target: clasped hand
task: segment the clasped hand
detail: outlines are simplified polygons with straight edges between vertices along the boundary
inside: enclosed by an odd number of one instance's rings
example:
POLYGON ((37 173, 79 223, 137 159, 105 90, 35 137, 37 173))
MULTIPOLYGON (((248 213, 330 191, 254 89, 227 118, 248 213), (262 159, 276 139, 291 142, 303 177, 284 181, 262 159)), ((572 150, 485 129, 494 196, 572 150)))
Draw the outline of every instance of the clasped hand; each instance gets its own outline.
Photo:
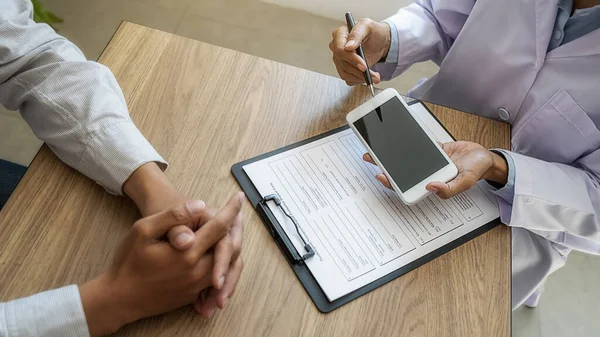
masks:
POLYGON ((203 317, 210 317, 215 307, 224 308, 234 291, 243 267, 243 262, 240 255, 243 227, 240 213, 244 197, 244 193, 238 193, 219 211, 207 209, 203 201, 190 201, 172 207, 168 210, 142 219, 136 222, 117 252, 112 265, 104 274, 80 287, 80 293, 91 336, 114 332, 124 325, 140 319, 169 311, 191 303, 203 317))

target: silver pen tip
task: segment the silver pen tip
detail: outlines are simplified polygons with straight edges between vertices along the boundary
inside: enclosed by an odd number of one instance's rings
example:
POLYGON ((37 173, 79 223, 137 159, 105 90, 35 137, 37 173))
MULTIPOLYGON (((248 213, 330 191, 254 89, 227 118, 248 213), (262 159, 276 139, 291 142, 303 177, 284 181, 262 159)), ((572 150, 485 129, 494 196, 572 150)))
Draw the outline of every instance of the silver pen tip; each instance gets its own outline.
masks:
POLYGON ((369 88, 372 95, 372 97, 376 97, 375 96, 374 86, 372 84, 368 86, 370 87, 369 88))

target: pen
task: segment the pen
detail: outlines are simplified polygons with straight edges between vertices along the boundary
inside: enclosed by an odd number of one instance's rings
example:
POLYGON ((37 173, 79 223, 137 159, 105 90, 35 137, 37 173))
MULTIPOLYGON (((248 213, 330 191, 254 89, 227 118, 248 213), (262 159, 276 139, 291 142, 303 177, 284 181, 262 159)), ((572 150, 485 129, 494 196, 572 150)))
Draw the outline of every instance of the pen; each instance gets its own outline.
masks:
MULTIPOLYGON (((357 53, 365 62, 367 66, 367 68, 364 74, 365 81, 369 88, 373 97, 375 97, 373 82, 370 71, 367 59, 366 59, 363 48, 361 43, 357 49, 357 53)), ((349 12, 345 15, 349 33, 353 30, 355 26, 355 22, 353 17, 351 13, 349 12)))

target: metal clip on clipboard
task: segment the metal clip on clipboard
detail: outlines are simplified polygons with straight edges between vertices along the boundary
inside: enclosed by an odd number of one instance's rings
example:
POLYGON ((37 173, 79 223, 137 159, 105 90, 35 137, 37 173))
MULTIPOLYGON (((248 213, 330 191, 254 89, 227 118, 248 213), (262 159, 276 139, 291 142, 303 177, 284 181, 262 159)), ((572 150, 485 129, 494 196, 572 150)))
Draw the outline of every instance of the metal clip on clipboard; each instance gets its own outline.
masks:
POLYGON ((258 204, 257 209, 258 213, 263 219, 273 237, 280 248, 284 253, 287 259, 293 264, 300 265, 315 255, 315 252, 310 244, 305 239, 300 230, 300 227, 296 220, 282 200, 277 194, 266 195, 258 204), (304 255, 300 255, 291 241, 268 206, 269 201, 274 202, 291 221, 294 225, 297 233, 304 245, 306 252, 304 255))

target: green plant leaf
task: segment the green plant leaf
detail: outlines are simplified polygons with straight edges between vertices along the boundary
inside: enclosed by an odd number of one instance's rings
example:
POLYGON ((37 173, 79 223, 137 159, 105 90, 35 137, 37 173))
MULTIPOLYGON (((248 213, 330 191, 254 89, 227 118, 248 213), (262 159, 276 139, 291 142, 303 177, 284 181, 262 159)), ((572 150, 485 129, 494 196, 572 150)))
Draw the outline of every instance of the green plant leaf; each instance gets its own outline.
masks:
POLYGON ((52 22, 56 23, 60 23, 64 22, 64 20, 56 15, 55 13, 48 11, 46 13, 48 17, 52 22))
POLYGON ((33 18, 35 22, 48 24, 51 27, 56 30, 53 24, 58 23, 62 23, 64 20, 56 15, 55 13, 46 10, 40 1, 41 0, 31 0, 34 8, 33 18))

